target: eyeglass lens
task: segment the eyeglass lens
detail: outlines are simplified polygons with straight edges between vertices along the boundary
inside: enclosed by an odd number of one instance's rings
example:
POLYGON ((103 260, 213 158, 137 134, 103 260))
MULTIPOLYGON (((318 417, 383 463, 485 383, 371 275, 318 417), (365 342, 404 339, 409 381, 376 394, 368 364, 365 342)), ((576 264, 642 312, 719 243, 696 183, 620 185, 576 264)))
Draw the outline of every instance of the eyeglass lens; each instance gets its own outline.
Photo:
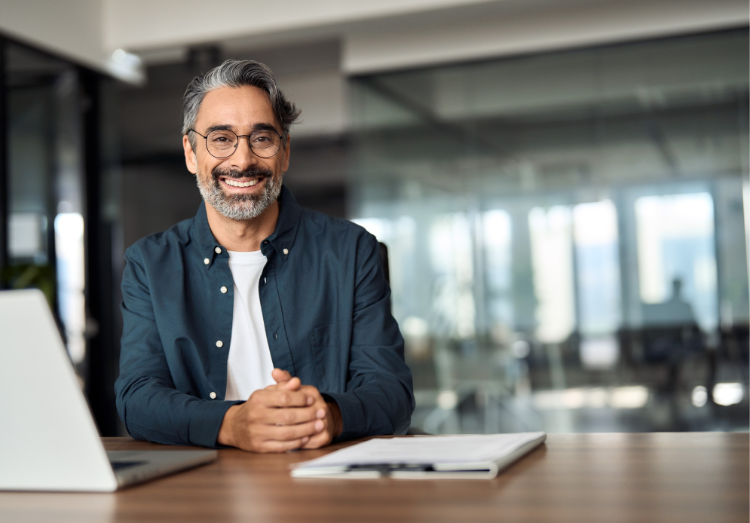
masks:
MULTIPOLYGON (((209 153, 216 157, 221 158, 227 157, 234 153, 238 145, 238 137, 232 130, 215 130, 208 134, 206 142, 209 153)), ((249 137, 249 144, 253 152, 258 156, 264 158, 269 158, 275 156, 280 147, 281 139, 274 131, 260 130, 252 133, 249 137)))

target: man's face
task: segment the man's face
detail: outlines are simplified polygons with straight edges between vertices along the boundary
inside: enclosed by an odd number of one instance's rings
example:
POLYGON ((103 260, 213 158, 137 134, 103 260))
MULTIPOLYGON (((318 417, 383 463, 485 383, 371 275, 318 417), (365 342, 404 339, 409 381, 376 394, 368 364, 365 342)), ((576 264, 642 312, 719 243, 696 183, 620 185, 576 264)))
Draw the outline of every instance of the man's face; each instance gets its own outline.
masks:
MULTIPOLYGON (((277 199, 281 188, 282 178, 289 165, 289 141, 282 142, 281 148, 274 157, 266 159, 256 156, 250 149, 247 138, 240 138, 237 150, 227 158, 215 158, 206 150, 205 139, 191 132, 196 143, 196 151, 191 148, 188 135, 183 137, 183 144, 188 170, 196 175, 198 186, 205 201, 224 216, 237 220, 245 220, 259 216, 265 209, 277 199)), ((281 127, 274 114, 268 94, 256 87, 245 86, 237 88, 223 87, 205 94, 193 129, 205 136, 213 129, 230 129, 238 135, 249 135, 255 130, 270 125, 281 135, 281 127)))

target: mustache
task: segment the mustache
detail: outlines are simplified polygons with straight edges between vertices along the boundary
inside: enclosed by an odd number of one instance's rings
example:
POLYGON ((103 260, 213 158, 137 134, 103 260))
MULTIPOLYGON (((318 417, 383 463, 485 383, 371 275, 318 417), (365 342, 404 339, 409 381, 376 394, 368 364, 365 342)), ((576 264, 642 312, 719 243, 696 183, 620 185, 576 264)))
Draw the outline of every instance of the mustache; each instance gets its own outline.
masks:
POLYGON ((254 166, 242 171, 234 170, 227 170, 217 167, 212 170, 212 176, 214 180, 218 182, 219 177, 224 177, 237 179, 246 178, 269 178, 274 175, 270 169, 254 166))

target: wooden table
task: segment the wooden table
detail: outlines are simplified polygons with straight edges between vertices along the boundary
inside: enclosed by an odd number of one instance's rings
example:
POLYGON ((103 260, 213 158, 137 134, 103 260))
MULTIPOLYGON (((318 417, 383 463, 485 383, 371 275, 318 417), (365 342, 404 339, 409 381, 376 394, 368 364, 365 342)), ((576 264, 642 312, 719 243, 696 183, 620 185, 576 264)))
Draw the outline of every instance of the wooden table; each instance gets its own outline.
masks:
MULTIPOLYGON (((111 494, 0 493, 0 522, 54 521, 59 522, 192 522, 253 521, 310 523, 347 521, 368 522, 398 521, 411 522, 467 521, 548 522, 664 522, 687 523, 749 522, 748 434, 706 433, 663 433, 659 434, 549 434, 547 442, 493 480, 342 480, 292 479, 288 472, 288 464, 317 457, 344 444, 322 450, 273 455, 257 455, 235 450, 220 450, 218 462, 111 494)), ((121 438, 105 438, 105 446, 110 450, 169 448, 121 438)))

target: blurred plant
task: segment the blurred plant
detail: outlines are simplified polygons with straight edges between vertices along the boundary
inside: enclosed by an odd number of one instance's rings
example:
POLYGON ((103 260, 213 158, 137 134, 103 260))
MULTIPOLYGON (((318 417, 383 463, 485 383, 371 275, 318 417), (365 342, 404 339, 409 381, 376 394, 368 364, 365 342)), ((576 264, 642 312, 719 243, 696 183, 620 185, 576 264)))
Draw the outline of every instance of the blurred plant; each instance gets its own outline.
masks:
POLYGON ((0 288, 11 289, 22 289, 35 288, 41 290, 46 298, 50 308, 54 310, 54 302, 56 283, 55 273, 51 265, 19 264, 4 267, 0 274, 0 288))

